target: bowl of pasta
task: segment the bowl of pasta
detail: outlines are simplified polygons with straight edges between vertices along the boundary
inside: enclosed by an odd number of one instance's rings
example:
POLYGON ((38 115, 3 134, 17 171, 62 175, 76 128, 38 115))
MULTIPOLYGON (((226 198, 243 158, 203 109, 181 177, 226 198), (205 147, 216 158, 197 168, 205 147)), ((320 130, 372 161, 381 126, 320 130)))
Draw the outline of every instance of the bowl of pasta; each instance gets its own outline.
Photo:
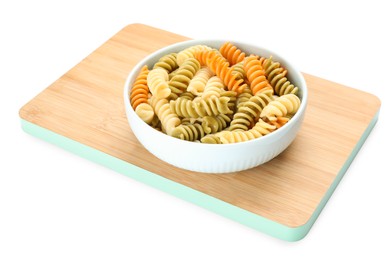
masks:
POLYGON ((254 44, 234 41, 216 40, 190 40, 165 47, 149 55, 135 65, 126 80, 124 90, 124 101, 128 122, 134 134, 142 145, 154 156, 174 166, 191 171, 207 173, 227 173, 241 171, 261 165, 271 160, 282 152, 292 143, 298 132, 302 123, 306 109, 308 96, 306 83, 303 76, 298 69, 278 53, 254 44))

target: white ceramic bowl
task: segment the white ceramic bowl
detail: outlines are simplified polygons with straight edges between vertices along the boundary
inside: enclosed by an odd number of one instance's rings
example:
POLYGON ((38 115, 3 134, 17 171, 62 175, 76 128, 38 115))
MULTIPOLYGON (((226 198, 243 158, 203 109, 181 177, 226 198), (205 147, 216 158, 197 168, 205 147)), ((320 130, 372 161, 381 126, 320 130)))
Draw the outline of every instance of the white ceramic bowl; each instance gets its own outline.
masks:
POLYGON ((166 162, 177 167, 193 171, 208 173, 226 173, 240 171, 260 165, 269 161, 278 155, 289 146, 296 136, 303 120, 307 104, 307 88, 305 80, 299 70, 283 57, 276 53, 268 49, 252 44, 234 41, 230 41, 233 43, 247 54, 254 54, 266 57, 272 55, 274 61, 279 61, 288 71, 288 79, 300 89, 298 95, 301 100, 301 105, 297 112, 289 122, 278 130, 260 138, 253 140, 239 143, 229 144, 208 144, 191 142, 178 139, 167 135, 154 129, 141 120, 130 105, 129 94, 134 81, 143 65, 147 64, 150 69, 161 56, 173 52, 178 52, 190 46, 201 44, 207 45, 218 49, 227 40, 191 40, 171 45, 161 49, 153 53, 146 57, 137 64, 129 74, 124 87, 124 102, 128 121, 133 132, 142 145, 153 155, 166 162))

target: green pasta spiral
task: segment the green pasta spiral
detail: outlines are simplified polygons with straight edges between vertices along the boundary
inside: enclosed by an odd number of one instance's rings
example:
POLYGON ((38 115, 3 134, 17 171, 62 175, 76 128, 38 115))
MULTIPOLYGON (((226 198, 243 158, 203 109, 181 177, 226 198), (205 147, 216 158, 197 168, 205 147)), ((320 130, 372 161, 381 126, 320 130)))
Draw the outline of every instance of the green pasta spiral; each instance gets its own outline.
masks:
POLYGON ((245 104, 245 102, 249 100, 253 95, 251 90, 249 86, 248 85, 244 88, 243 92, 238 95, 236 105, 237 109, 243 105, 245 104))
POLYGON ((170 100, 170 107, 171 111, 181 117, 194 118, 202 117, 207 116, 215 116, 221 114, 232 114, 233 112, 229 109, 228 104, 230 99, 227 97, 222 97, 218 98, 214 97, 207 100, 207 101, 202 99, 192 100, 192 101, 185 98, 179 98, 175 100, 170 100))
POLYGON ((160 68, 164 69, 169 73, 171 73, 176 70, 179 66, 178 66, 176 58, 177 58, 177 54, 175 53, 171 53, 166 55, 165 55, 158 60, 158 62, 156 62, 153 68, 160 68))
POLYGON ((222 143, 219 137, 218 137, 214 134, 209 134, 207 135, 202 138, 201 139, 201 143, 216 144, 220 144, 222 143))
POLYGON ((173 130, 171 135, 174 137, 184 140, 191 141, 199 140, 204 137, 205 134, 202 126, 198 123, 193 123, 195 124, 182 124, 178 126, 174 129, 173 130))
POLYGON ((232 70, 232 74, 236 75, 236 79, 239 80, 239 79, 243 79, 247 76, 246 75, 244 68, 244 63, 243 61, 238 63, 237 63, 230 68, 234 69, 232 70))
POLYGON ((228 127, 229 123, 231 122, 231 118, 229 116, 221 114, 222 115, 212 116, 206 116, 202 118, 202 126, 206 134, 210 134, 218 132, 228 127))
POLYGON ((246 102, 238 108, 238 111, 234 114, 233 121, 231 122, 229 130, 231 131, 238 130, 243 130, 245 131, 251 128, 254 124, 257 118, 259 118, 260 114, 265 106, 271 101, 272 101, 271 97, 263 93, 259 93, 252 97, 246 102))
POLYGON ((287 70, 281 67, 280 63, 272 61, 272 57, 271 57, 267 59, 262 58, 261 60, 263 64, 264 70, 265 68, 265 74, 269 82, 274 89, 275 93, 280 96, 288 94, 297 94, 299 89, 295 86, 289 81, 288 80, 286 76, 287 74, 287 70))
POLYGON ((234 114, 236 111, 237 92, 233 91, 222 91, 220 95, 222 97, 228 97, 229 99, 228 105, 229 109, 233 111, 234 114))
POLYGON ((200 69, 200 65, 198 61, 197 60, 193 58, 189 58, 178 68, 176 73, 175 74, 170 80, 168 84, 171 91, 173 95, 177 95, 178 96, 186 91, 189 84, 191 80, 199 69, 200 69))

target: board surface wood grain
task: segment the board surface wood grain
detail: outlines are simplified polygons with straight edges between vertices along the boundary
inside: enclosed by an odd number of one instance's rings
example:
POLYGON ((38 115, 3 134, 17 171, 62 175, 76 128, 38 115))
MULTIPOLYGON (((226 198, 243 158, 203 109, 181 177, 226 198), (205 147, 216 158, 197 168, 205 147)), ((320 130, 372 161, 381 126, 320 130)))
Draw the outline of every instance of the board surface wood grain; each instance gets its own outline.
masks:
POLYGON ((141 24, 132 24, 123 29, 20 109, 21 118, 42 127, 171 180, 286 226, 297 227, 305 224, 309 219, 341 169, 370 122, 380 108, 380 100, 373 95, 310 75, 304 74, 309 90, 309 100, 304 123, 295 140, 287 150, 271 161, 258 167, 237 173, 213 175, 186 171, 167 164, 155 157, 142 147, 133 134, 126 118, 122 96, 124 84, 127 76, 136 63, 152 52, 162 47, 184 40, 188 38, 141 24))

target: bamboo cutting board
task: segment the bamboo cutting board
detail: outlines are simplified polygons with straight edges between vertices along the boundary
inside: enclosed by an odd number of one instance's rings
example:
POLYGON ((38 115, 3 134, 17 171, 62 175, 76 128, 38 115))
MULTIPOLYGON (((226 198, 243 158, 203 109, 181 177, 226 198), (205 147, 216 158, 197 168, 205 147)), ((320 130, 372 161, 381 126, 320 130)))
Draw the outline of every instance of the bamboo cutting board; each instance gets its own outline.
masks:
POLYGON ((188 38, 141 24, 132 24, 123 29, 20 109, 21 124, 25 131, 150 185, 154 186, 256 229, 285 240, 298 240, 305 236, 316 219, 376 122, 380 106, 380 100, 373 95, 306 74, 304 74, 309 90, 309 101, 303 125, 296 139, 288 149, 279 156, 268 163, 246 171, 229 174, 206 174, 186 171, 164 163, 146 151, 133 135, 126 118, 122 95, 125 79, 135 64, 150 53, 164 46, 188 39, 188 38))

